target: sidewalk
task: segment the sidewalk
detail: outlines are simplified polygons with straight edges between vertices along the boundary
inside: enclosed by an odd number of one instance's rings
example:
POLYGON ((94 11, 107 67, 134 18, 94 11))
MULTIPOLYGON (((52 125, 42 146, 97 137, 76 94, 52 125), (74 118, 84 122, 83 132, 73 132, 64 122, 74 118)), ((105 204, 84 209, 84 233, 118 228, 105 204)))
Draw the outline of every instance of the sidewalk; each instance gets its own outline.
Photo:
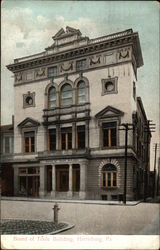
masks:
POLYGON ((126 204, 125 204, 121 201, 113 201, 91 200, 63 200, 57 199, 41 198, 37 198, 19 197, 1 197, 2 200, 7 200, 22 201, 39 202, 43 202, 60 203, 69 203, 74 204, 72 203, 83 204, 89 204, 106 205, 110 205, 127 206, 134 206, 138 204, 144 200, 134 201, 126 201, 126 204))

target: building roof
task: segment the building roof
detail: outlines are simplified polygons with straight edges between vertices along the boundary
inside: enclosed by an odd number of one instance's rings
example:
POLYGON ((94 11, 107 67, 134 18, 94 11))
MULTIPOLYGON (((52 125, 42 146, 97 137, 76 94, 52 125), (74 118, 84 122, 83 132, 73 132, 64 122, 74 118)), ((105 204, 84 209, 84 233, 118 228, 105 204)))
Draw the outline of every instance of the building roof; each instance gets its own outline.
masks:
POLYGON ((66 32, 62 27, 53 37, 54 43, 50 46, 43 52, 29 56, 15 59, 13 64, 7 65, 7 68, 13 72, 21 69, 37 67, 47 63, 51 61, 55 63, 61 58, 65 58, 70 59, 78 55, 83 56, 83 54, 87 55, 93 51, 97 52, 101 52, 104 48, 108 49, 112 49, 119 48, 125 45, 125 46, 132 45, 133 50, 137 66, 138 67, 143 66, 143 61, 140 43, 138 33, 130 29, 108 35, 92 39, 90 39, 87 37, 83 37, 80 31, 76 29, 66 26, 66 32))
POLYGON ((0 126, 0 127, 1 132, 5 133, 3 132, 9 132, 13 131, 13 124, 8 124, 10 125, 6 125, 0 126))

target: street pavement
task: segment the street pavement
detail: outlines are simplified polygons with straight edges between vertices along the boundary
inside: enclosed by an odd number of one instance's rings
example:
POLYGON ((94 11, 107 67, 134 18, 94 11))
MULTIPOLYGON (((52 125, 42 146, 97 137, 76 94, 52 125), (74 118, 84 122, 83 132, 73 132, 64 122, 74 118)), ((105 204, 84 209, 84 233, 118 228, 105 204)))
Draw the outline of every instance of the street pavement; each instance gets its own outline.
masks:
MULTIPOLYGON (((105 210, 97 212, 97 216, 94 212, 91 215, 91 211, 86 209, 84 212, 85 222, 84 224, 84 219, 75 218, 75 221, 71 222, 75 224, 75 227, 67 231, 59 233, 65 235, 81 235, 85 234, 92 235, 160 235, 160 204, 148 203, 140 203, 134 206, 124 206, 106 205, 105 210)), ((95 208, 96 210, 96 205, 95 208)))

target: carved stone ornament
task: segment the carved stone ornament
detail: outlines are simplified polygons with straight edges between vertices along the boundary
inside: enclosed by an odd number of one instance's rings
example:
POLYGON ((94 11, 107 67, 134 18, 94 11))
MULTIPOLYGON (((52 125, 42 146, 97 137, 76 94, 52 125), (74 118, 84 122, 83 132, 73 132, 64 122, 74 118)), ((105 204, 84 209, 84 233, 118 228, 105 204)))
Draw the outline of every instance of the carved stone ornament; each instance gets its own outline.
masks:
POLYGON ((40 68, 36 73, 36 77, 41 77, 45 75, 45 69, 43 68, 44 69, 40 68))
POLYGON ((73 70, 73 62, 71 62, 69 66, 66 68, 65 69, 63 65, 61 65, 60 70, 60 72, 66 71, 64 72, 71 70, 73 70))
POLYGON ((124 58, 129 58, 129 50, 125 51, 123 51, 119 52, 119 59, 124 58))
POLYGON ((90 65, 100 64, 100 55, 97 60, 92 60, 94 59, 90 58, 90 65))
POLYGON ((15 80, 16 82, 19 81, 17 82, 22 81, 22 73, 19 73, 15 75, 15 80))

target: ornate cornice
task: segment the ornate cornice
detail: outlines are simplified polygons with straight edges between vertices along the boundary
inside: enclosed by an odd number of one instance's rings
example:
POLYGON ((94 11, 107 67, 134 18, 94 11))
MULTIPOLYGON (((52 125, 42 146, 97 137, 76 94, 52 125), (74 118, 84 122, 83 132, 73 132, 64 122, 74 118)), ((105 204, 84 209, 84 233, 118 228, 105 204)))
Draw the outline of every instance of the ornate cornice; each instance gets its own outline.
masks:
MULTIPOLYGON (((8 65, 7 66, 8 69, 13 72, 17 72, 23 70, 35 68, 41 66, 57 63, 62 62, 60 61, 72 60, 72 59, 81 57, 94 54, 97 52, 102 52, 116 48, 120 48, 126 45, 131 45, 133 46, 133 50, 137 64, 137 68, 143 65, 143 61, 141 53, 138 35, 137 33, 133 33, 131 34, 120 37, 118 37, 103 41, 98 41, 95 43, 90 43, 90 44, 79 47, 80 48, 68 49, 67 51, 59 52, 49 55, 38 57, 34 59, 18 62, 8 65)), ((120 56, 124 57, 124 54, 120 56)))

